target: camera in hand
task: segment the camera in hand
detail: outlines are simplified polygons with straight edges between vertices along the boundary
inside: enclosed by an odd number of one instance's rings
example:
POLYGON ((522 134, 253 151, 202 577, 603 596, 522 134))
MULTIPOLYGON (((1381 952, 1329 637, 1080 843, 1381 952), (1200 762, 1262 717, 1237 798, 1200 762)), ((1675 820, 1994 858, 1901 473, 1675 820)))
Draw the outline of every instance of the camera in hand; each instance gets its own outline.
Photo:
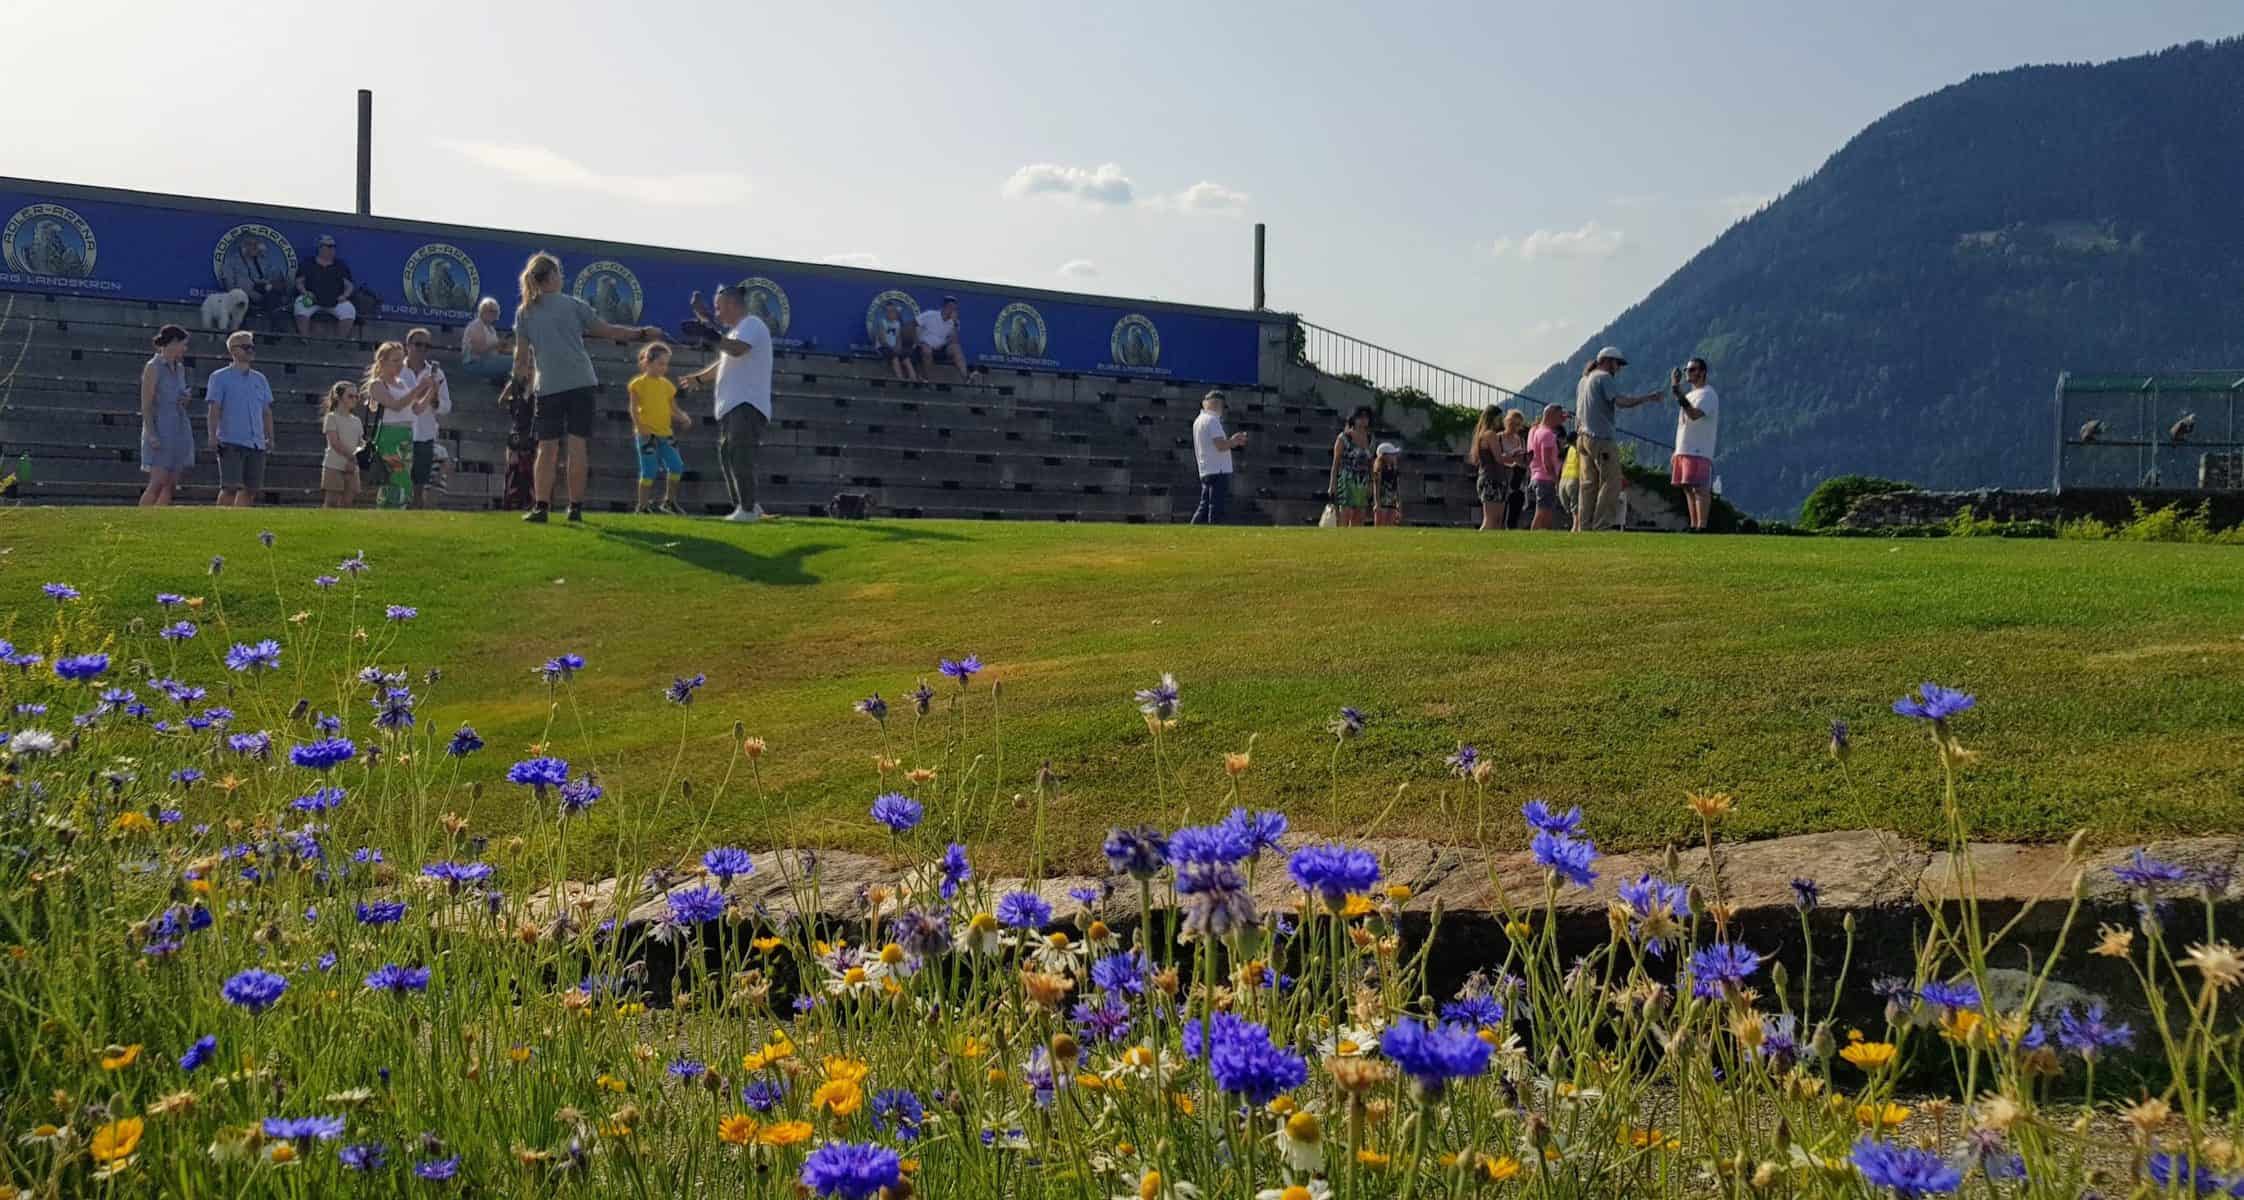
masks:
POLYGON ((697 318, 688 318, 682 322, 679 328, 681 343, 705 350, 713 350, 723 338, 723 331, 713 324, 697 318))

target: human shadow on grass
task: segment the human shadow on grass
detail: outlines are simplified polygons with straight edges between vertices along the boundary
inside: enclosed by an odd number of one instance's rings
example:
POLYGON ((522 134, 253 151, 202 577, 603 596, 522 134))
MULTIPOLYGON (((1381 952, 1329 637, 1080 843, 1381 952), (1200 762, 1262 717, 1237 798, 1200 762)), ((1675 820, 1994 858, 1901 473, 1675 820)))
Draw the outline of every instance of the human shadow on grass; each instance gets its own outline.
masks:
POLYGON ((778 586, 800 586, 818 583, 821 578, 805 569, 806 559, 840 547, 832 543, 807 543, 792 545, 774 553, 759 554, 732 543, 682 532, 604 528, 596 530, 602 539, 623 544, 640 551, 677 559, 691 566, 747 582, 778 586))

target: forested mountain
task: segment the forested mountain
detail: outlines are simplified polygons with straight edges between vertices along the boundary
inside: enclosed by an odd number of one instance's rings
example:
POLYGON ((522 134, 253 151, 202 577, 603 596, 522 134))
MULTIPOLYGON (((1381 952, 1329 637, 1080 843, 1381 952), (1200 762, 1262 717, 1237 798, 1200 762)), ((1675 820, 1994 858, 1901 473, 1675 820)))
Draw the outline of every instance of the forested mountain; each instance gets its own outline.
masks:
MULTIPOLYGON (((1751 513, 1787 516, 1820 479, 1849 471, 1885 475, 1938 487, 2047 486, 2053 425, 2049 405, 2058 372, 2244 366, 2244 38, 2095 65, 2035 66, 1975 77, 1904 105, 1856 135, 1811 177, 1729 230, 1526 391, 1570 405, 1581 364, 1598 345, 1615 342, 1632 357, 1622 383, 1637 391, 1695 352, 1708 358, 1725 401, 1719 468, 1727 497, 1751 513)), ((1669 405, 1623 414, 1626 427, 1670 441, 1675 410, 1669 405)))

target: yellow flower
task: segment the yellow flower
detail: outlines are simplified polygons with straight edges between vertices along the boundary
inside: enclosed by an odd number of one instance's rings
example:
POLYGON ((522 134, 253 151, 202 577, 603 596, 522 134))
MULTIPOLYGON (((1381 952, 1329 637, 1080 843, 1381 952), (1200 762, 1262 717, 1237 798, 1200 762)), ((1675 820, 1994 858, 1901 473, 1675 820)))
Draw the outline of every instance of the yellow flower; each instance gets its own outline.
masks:
POLYGON ((509 1060, 518 1065, 527 1062, 532 1056, 532 1048, 526 1045, 518 1043, 510 1047, 508 1054, 509 1060))
POLYGON ((1840 1057, 1866 1072, 1873 1072, 1888 1066, 1897 1056, 1897 1047, 1889 1042, 1858 1042, 1852 1043, 1840 1051, 1840 1057))
POLYGON ((736 1146, 745 1146, 755 1139, 759 1128, 758 1122, 745 1114, 735 1113, 720 1119, 718 1123, 718 1135, 721 1141, 736 1146))
POLYGON ((822 1061, 823 1072, 829 1081, 862 1083, 869 1075, 869 1065, 863 1060, 840 1056, 828 1056, 822 1061))
POLYGON ((1688 793, 1687 802, 1692 811, 1703 820, 1710 821, 1717 820, 1727 815, 1733 808, 1733 799, 1729 793, 1688 793))
POLYGON ((126 1117, 100 1126, 93 1134, 90 1145, 90 1152, 95 1162, 106 1164, 122 1159, 133 1153, 143 1135, 144 1123, 140 1117, 126 1117))
POLYGON ((1656 1127, 1637 1128, 1629 1127, 1622 1130, 1617 1138, 1620 1144, 1638 1149, 1655 1149, 1665 1151, 1674 1151, 1680 1148, 1680 1140, 1664 1133, 1656 1127))
POLYGON ((1345 918, 1352 918, 1368 915, 1373 911, 1373 907, 1368 897, 1358 894, 1351 894, 1346 897, 1341 915, 1345 918))
POLYGON ((1912 1110, 1905 1106, 1888 1102, 1882 1105, 1858 1104, 1855 1110, 1855 1116, 1859 1124, 1867 1128, 1889 1128, 1897 1126, 1909 1117, 1912 1110))
POLYGON ((793 1045, 783 1034, 775 1034, 774 1038, 761 1050, 747 1053, 742 1060, 743 1069, 749 1071, 762 1070, 792 1056, 795 1052, 793 1045))
POLYGON ((1359 1164, 1370 1167, 1377 1168, 1385 1167, 1390 1162, 1390 1156, 1375 1150, 1366 1148, 1358 1151, 1356 1156, 1359 1164))
POLYGON ((604 1073, 596 1077, 595 1082, 596 1087, 613 1092, 620 1093, 626 1090, 628 1086, 625 1081, 615 1076, 604 1073))
POLYGON ((1485 1156, 1479 1158, 1477 1164, 1491 1182, 1505 1182, 1519 1175, 1523 1165, 1515 1158, 1509 1155, 1502 1155, 1492 1158, 1485 1156))
POLYGON ((863 1090, 855 1079, 832 1079, 822 1085, 814 1092, 811 1103, 813 1110, 823 1110, 838 1118, 852 1115, 863 1106, 863 1090))
POLYGON ((142 1049, 142 1044, 134 1044, 127 1046, 111 1046, 101 1060, 101 1065, 105 1071, 116 1071, 131 1066, 138 1058, 142 1049))
POLYGON ((768 954, 778 949, 783 944, 781 938, 768 936, 754 939, 752 945, 759 953, 768 954))
POLYGON ((814 1132, 813 1127, 807 1122, 797 1120, 776 1123, 763 1128, 756 1138, 760 1144, 778 1147, 796 1145, 808 1140, 814 1132))
POLYGON ((1945 1013, 1940 1020, 1940 1026, 1944 1035, 1952 1040, 1960 1042, 1967 1041, 1980 1024, 1981 1019, 1978 1013, 1968 1010, 1959 1009, 1945 1013))
POLYGON ((1524 921, 1514 920, 1506 924, 1505 933, 1512 940, 1517 941, 1524 940, 1533 934, 1531 926, 1524 921))
POLYGON ((112 826, 113 832, 135 834, 153 831, 156 827, 152 819, 138 810, 127 810, 114 819, 112 826))
POLYGON ((2106 924, 2099 927, 2099 942, 2089 952, 2100 956, 2124 958, 2130 955, 2134 935, 2133 930, 2106 924))
POLYGON ((1413 895, 1412 889, 1406 885, 1396 884, 1389 886, 1386 890, 1387 898, 1398 904, 1407 902, 1413 895))
POLYGON ((269 1160, 276 1165, 287 1165, 295 1161, 297 1156, 294 1146, 284 1141, 273 1144, 269 1150, 269 1160))

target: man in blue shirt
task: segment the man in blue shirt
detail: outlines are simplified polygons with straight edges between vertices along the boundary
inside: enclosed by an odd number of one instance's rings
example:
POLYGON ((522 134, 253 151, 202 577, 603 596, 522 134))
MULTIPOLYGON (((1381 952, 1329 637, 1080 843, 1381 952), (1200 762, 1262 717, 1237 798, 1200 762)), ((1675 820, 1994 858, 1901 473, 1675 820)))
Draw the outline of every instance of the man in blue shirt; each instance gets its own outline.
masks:
POLYGON ((219 506, 251 507, 263 485, 266 455, 273 441, 272 392, 266 377, 251 366, 255 356, 254 333, 242 329, 228 336, 227 349, 231 364, 212 373, 206 387, 210 436, 220 467, 219 506))

